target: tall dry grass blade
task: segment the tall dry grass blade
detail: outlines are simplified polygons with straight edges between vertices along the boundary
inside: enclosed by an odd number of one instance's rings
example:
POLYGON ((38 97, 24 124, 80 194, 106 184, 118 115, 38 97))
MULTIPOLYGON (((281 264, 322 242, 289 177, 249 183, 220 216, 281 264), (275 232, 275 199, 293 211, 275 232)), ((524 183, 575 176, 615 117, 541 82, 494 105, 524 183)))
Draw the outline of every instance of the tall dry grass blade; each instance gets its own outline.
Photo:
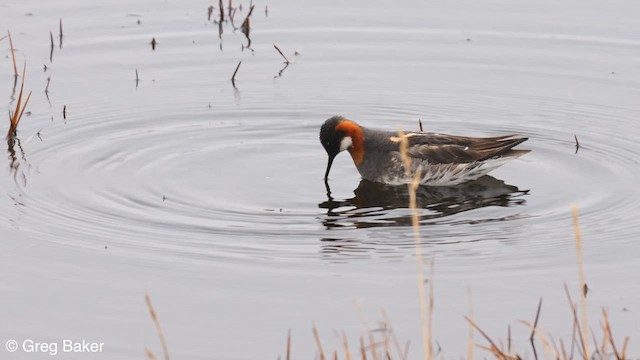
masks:
POLYGON ((368 319, 366 317, 362 308, 362 304, 357 300, 355 304, 357 309, 366 332, 369 338, 371 353, 373 360, 377 360, 376 342, 375 339, 374 334, 369 325, 368 319))
MULTIPOLYGON (((582 326, 582 330, 584 338, 589 339, 589 331, 587 315, 586 292, 586 285, 583 266, 582 243, 581 234, 578 216, 578 209, 576 205, 572 205, 573 222, 576 241, 577 255, 578 259, 581 305, 582 326)), ((583 341, 583 353, 586 358, 591 358, 590 354, 588 341, 583 341)))
POLYGON ((343 329, 341 336, 341 341, 343 345, 343 349, 345 354, 345 360, 351 360, 352 358, 350 351, 348 340, 346 334, 343 329))
MULTIPOLYGON (((425 281, 423 269, 423 259, 422 248, 420 238, 419 215, 416 203, 416 189, 418 188, 421 175, 419 170, 413 177, 413 181, 408 185, 409 197, 409 206, 411 210, 412 218, 412 224, 414 239, 417 268, 416 267, 419 294, 423 348, 426 360, 430 360, 432 356, 432 338, 431 334, 432 324, 431 320, 427 316, 427 300, 425 292, 425 281)), ((398 131, 398 135, 400 139, 399 149, 407 178, 412 178, 411 169, 411 160, 408 154, 408 139, 402 131, 398 131)), ((433 303, 432 299, 433 295, 432 289, 433 277, 430 286, 430 292, 429 311, 432 316, 433 310, 433 303)))
MULTIPOLYGON (((607 310, 603 308, 602 310, 603 314, 604 324, 603 322, 604 330, 604 331, 612 348, 614 352, 615 357, 619 360, 623 359, 615 344, 614 339, 610 325, 607 310)), ((603 340, 603 347, 605 346, 605 342, 603 340)))
POLYGON ((320 360, 324 360, 326 359, 324 353, 324 352, 320 339, 315 323, 313 323, 313 327, 312 329, 314 337, 316 341, 316 344, 318 348, 320 359, 320 360))
POLYGON ((507 336, 507 350, 506 348, 507 353, 511 353, 512 343, 511 331, 511 327, 509 323, 508 327, 507 336))
POLYGON ((388 331, 390 332, 391 338, 393 342, 399 357, 399 359, 405 360, 406 358, 406 354, 404 354, 398 339, 389 319, 388 315, 384 309, 382 309, 382 313, 383 317, 385 320, 386 324, 388 324, 388 331))
POLYGON ((10 113, 10 125, 6 137, 8 140, 12 138, 17 135, 17 128, 31 95, 31 90, 29 93, 23 105, 22 100, 24 88, 24 84, 26 71, 26 60, 23 69, 22 80, 19 94, 15 109, 13 113, 10 113))
POLYGON ((545 353, 552 355, 552 358, 557 359, 559 358, 559 355, 552 346, 550 342, 544 334, 536 327, 529 322, 525 320, 519 320, 519 322, 529 327, 532 332, 537 335, 543 345, 543 349, 545 350, 545 353))
POLYGON ((286 351, 286 355, 285 359, 288 360, 290 360, 291 346, 291 329, 288 330, 287 342, 286 351))
POLYGON ((485 347, 482 347, 492 352, 497 353, 502 359, 506 359, 507 355, 500 351, 496 343, 477 325, 473 320, 466 316, 463 317, 483 336, 491 346, 489 348, 485 347))
MULTIPOLYGON (((469 360, 473 360, 474 337, 474 328, 472 324, 470 324, 469 329, 469 338, 467 352, 467 359, 469 360)), ((469 308, 468 313, 468 317, 473 320, 473 310, 472 297, 471 288, 467 286, 468 308, 469 308)))
POLYGON ((13 66, 14 70, 14 75, 17 79, 18 75, 17 64, 15 57, 15 51, 13 43, 12 38, 10 31, 7 31, 8 36, 10 44, 10 49, 12 57, 13 66))
POLYGON ((624 341, 621 353, 621 357, 622 359, 626 359, 626 353, 628 345, 630 339, 631 338, 627 336, 624 341))
POLYGON ((567 355, 563 340, 561 339, 559 339, 561 353, 562 355, 561 359, 564 360, 569 360, 569 357, 568 359, 567 355))
POLYGON ((360 345, 360 349, 362 357, 362 360, 367 360, 366 351, 364 340, 365 339, 361 336, 359 339, 360 345))
MULTIPOLYGON (((582 355, 585 359, 589 359, 589 357, 586 357, 586 352, 584 352, 587 346, 583 333, 581 329, 580 322, 578 318, 576 306, 573 302, 567 285, 568 284, 564 283, 564 287, 571 309, 573 315, 574 325, 574 330, 578 335, 579 345, 581 345, 577 348, 582 350, 582 355)), ((570 358, 573 358, 573 346, 572 351, 570 358)), ((574 337, 575 339, 575 334, 574 337)))
POLYGON ((161 343, 165 360, 169 360, 170 359, 166 340, 156 312, 154 308, 149 295, 145 292, 145 300, 150 313, 150 315, 158 333, 159 338, 161 343))

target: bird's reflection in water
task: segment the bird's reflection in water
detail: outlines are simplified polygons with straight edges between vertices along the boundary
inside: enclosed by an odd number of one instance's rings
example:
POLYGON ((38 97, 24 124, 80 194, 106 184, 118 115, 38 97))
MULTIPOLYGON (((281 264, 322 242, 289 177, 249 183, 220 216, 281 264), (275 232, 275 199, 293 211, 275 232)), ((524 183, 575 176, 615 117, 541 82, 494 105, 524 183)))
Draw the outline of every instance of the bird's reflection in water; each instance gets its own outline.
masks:
MULTIPOLYGON (((320 208, 327 209, 327 216, 323 219, 323 223, 327 228, 338 227, 343 228, 347 225, 359 228, 389 226, 411 226, 411 216, 408 209, 409 197, 407 186, 391 186, 362 180, 359 185, 354 191, 355 196, 349 199, 337 200, 332 197, 330 187, 326 182, 328 200, 319 204, 320 208), (394 211, 398 209, 405 211, 394 211)), ((436 223, 442 218, 470 210, 491 206, 507 207, 521 205, 527 201, 523 198, 530 190, 520 190, 515 186, 506 184, 502 181, 490 176, 485 176, 477 180, 454 186, 442 187, 420 186, 417 191, 416 198, 417 207, 421 209, 420 223, 436 223)))

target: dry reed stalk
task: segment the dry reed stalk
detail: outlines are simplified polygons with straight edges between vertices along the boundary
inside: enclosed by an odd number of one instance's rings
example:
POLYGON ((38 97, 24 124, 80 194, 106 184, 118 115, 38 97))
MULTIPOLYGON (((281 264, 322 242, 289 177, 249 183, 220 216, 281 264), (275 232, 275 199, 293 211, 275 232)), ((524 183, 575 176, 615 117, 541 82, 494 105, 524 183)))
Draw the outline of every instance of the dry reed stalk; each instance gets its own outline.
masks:
MULTIPOLYGON (((417 276, 420 306, 422 335, 423 348, 425 353, 425 359, 428 360, 432 358, 432 340, 431 329, 432 324, 431 319, 427 319, 427 300, 424 287, 425 281, 423 270, 423 260, 419 224, 419 214, 416 203, 416 191, 419 185, 421 175, 419 170, 413 177, 413 181, 408 184, 409 198, 409 206, 411 210, 417 268, 417 276)), ((402 131, 398 131, 400 142, 400 154, 405 169, 405 173, 408 178, 411 178, 411 160, 408 154, 408 141, 405 135, 402 131)), ((433 307, 433 272, 432 274, 430 284, 430 293, 429 310, 432 319, 433 307)), ((430 268, 433 270, 433 261, 430 268)))
POLYGON ((60 45, 59 43, 60 48, 62 47, 63 39, 63 30, 62 19, 60 19, 59 22, 59 35, 60 45))
POLYGON ((312 330, 314 337, 316 341, 316 344, 318 348, 320 359, 321 360, 325 360, 324 350, 323 349, 320 339, 315 323, 314 322, 312 330))
POLYGON ((423 132, 423 124, 420 118, 419 121, 419 126, 420 132, 423 132))
MULTIPOLYGON (((473 340, 474 336, 474 329, 472 325, 470 323, 469 332, 469 339, 467 353, 467 359, 469 360, 473 360, 473 350, 474 344, 473 340)), ((469 310, 468 313, 468 317, 473 320, 473 314, 472 297, 471 288, 467 287, 468 306, 469 310)))
POLYGON ((211 17, 213 12, 214 7, 212 5, 208 7, 207 10, 208 15, 207 16, 208 21, 211 21, 211 17))
MULTIPOLYGON (((583 352, 582 354, 585 359, 587 359, 590 357, 586 357, 586 352, 583 351, 587 348, 586 341, 583 335, 577 313, 576 305, 573 302, 567 285, 565 282, 564 286, 565 292, 567 296, 573 316, 574 328, 574 332, 578 334, 579 345, 583 352)), ((573 345, 572 347, 572 353, 569 358, 573 358, 573 345)), ((573 336, 572 343, 575 342, 575 334, 573 336)))
POLYGON ((290 360, 291 346, 291 329, 289 329, 288 332, 287 340, 286 353, 286 360, 290 360))
POLYGON ((165 360, 169 360, 169 355, 167 343, 162 329, 160 324, 155 310, 153 306, 149 295, 145 292, 145 300, 150 313, 150 315, 158 333, 159 338, 161 343, 165 360))
POLYGON ((383 309, 382 308, 382 312, 383 318, 384 318, 390 332, 394 345, 395 346, 399 356, 399 359, 405 360, 407 358, 407 354, 403 352, 401 346, 393 328, 391 324, 391 322, 385 310, 383 309))
POLYGON ((7 140, 11 140, 15 136, 17 135, 17 128, 20 121, 24 113, 24 111, 29 101, 32 92, 30 91, 23 105, 22 100, 24 88, 24 84, 26 71, 26 60, 23 67, 22 81, 18 98, 14 112, 10 113, 10 124, 9 129, 6 136, 7 140))
MULTIPOLYGON (((610 325, 607 310, 603 308, 602 310, 603 314, 603 324, 604 332, 608 341, 612 348, 616 359, 621 360, 625 358, 622 357, 615 344, 614 339, 610 325)), ((603 340, 603 353, 607 342, 603 340)), ((626 338, 625 341, 626 343, 626 338)))
POLYGON ((232 76, 231 81, 234 87, 235 87, 235 77, 241 64, 241 62, 240 60, 232 76))
POLYGON ((491 347, 487 347, 479 345, 477 346, 481 348, 491 352, 500 359, 510 359, 509 355, 505 354, 500 350, 495 342, 476 324, 473 320, 466 316, 463 316, 489 343, 491 347))
MULTIPOLYGON (((589 331, 587 315, 586 292, 586 285, 583 265, 582 244, 581 233, 579 225, 578 213, 578 209, 576 205, 572 205, 573 222, 576 241, 577 255, 578 259, 579 277, 581 300, 582 331, 585 339, 589 337, 589 331)), ((586 358, 591 358, 588 343, 586 339, 583 343, 583 353, 586 358)))
POLYGON ((13 43, 12 38, 10 31, 7 31, 7 35, 9 39, 11 55, 12 55, 12 59, 14 71, 14 75, 17 79, 18 75, 17 65, 16 61, 15 56, 15 51, 13 43))
POLYGON ((544 349, 547 354, 551 354, 553 359, 559 359, 559 355, 549 341, 546 336, 542 332, 538 330, 539 329, 529 322, 525 320, 519 320, 519 322, 525 325, 530 328, 533 334, 538 336, 538 337, 542 343, 544 349))
POLYGON ((341 334, 341 340, 343 347, 343 348, 345 355, 345 360, 350 360, 352 359, 350 351, 347 337, 344 331, 344 329, 341 334))
POLYGON ((290 62, 280 49, 274 44, 273 45, 274 47, 278 52, 284 59, 286 64, 290 64, 290 62))
POLYGON ((0 41, 1 41, 8 37, 8 35, 7 35, 0 37, 0 41))
POLYGON ((369 323, 363 311, 361 303, 357 301, 355 305, 357 309, 366 332, 369 338, 370 345, 369 346, 371 350, 373 360, 377 360, 376 343, 374 335, 370 328, 369 323))
POLYGON ((63 107, 63 119, 66 120, 66 110, 67 108, 66 103, 63 107))
POLYGON ((360 344, 360 349, 362 357, 362 360, 367 360, 366 351, 363 337, 361 336, 359 340, 360 344))
POLYGON ((224 11, 223 4, 222 0, 219 0, 219 10, 220 12, 219 23, 222 23, 224 20, 224 11))
POLYGON ((48 89, 50 84, 51 79, 50 75, 47 79, 47 82, 46 87, 44 92, 47 93, 48 93, 48 89))

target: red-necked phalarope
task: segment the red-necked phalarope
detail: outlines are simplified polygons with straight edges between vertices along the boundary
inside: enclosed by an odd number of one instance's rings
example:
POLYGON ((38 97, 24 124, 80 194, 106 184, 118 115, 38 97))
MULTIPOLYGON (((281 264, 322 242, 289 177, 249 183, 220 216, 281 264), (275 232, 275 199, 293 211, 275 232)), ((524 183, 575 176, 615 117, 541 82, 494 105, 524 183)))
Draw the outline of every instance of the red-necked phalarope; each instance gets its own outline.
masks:
POLYGON ((420 132, 405 132, 408 142, 408 154, 411 159, 411 176, 407 177, 399 150, 400 138, 396 132, 374 130, 363 127, 354 122, 339 116, 334 116, 325 121, 320 130, 320 140, 329 156, 325 177, 327 179, 334 159, 341 151, 348 150, 363 179, 391 185, 409 184, 417 172, 420 171, 422 185, 442 186, 454 185, 479 178, 509 160, 525 154, 531 150, 512 150, 513 147, 528 139, 513 135, 479 138, 420 132))

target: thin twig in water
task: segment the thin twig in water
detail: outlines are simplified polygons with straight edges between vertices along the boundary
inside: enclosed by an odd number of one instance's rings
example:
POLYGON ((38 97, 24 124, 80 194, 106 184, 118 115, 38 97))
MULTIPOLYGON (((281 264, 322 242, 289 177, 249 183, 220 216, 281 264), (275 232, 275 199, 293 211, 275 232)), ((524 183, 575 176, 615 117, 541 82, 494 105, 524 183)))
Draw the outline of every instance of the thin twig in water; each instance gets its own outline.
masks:
POLYGON ((577 135, 574 134, 575 144, 575 154, 577 154, 580 147, 580 144, 578 140, 577 135))
POLYGON ((47 78, 47 82, 46 87, 44 93, 45 91, 45 95, 46 93, 48 97, 48 90, 50 83, 51 78, 50 76, 47 78))
POLYGON ((164 359, 169 360, 169 355, 168 348, 165 337, 159 322, 157 315, 153 306, 149 295, 145 292, 145 300, 150 313, 150 315, 158 333, 159 338, 163 349, 164 359))
POLYGON ((211 18, 214 7, 212 5, 207 8, 208 15, 207 16, 208 21, 211 21, 211 18))
POLYGON ((136 69, 135 71, 136 79, 135 77, 136 83, 136 87, 138 87, 139 82, 139 78, 138 69, 136 69))
POLYGON ((219 0, 219 10, 220 12, 219 23, 222 23, 224 20, 224 10, 222 0, 219 0))
POLYGON ((67 120, 66 119, 66 105, 64 105, 63 108, 63 119, 67 120))
POLYGON ((236 87, 235 82, 235 77, 241 64, 241 62, 240 60, 232 76, 231 81, 234 87, 236 87))
POLYGON ((280 49, 274 44, 273 46, 284 59, 286 64, 289 64, 290 62, 280 49))
POLYGON ((59 24, 59 47, 62 48, 63 42, 63 30, 62 19, 60 19, 59 24))
POLYGON ((152 39, 150 43, 152 47, 152 50, 155 50, 157 43, 156 39, 154 38, 156 37, 152 37, 152 39))
POLYGON ((419 119, 419 126, 420 132, 423 132, 423 125, 421 119, 419 119))

